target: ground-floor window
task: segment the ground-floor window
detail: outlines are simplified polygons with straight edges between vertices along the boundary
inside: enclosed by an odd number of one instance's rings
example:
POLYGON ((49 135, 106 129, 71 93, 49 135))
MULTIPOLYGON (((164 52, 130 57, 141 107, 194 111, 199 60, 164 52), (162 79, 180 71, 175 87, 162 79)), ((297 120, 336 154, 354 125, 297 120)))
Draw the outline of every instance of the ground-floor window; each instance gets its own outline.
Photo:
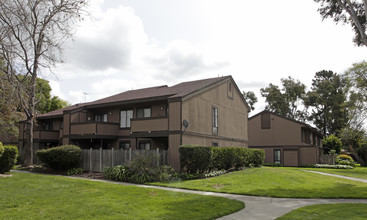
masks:
POLYGON ((214 147, 218 147, 218 142, 213 142, 212 145, 214 147))
POLYGON ((130 146, 130 141, 119 141, 119 149, 126 150, 130 149, 131 145, 130 146))
POLYGON ((274 163, 276 164, 280 164, 281 162, 281 150, 279 149, 274 149, 274 163))
POLYGON ((139 144, 139 150, 150 150, 151 148, 151 142, 149 141, 140 141, 139 144))

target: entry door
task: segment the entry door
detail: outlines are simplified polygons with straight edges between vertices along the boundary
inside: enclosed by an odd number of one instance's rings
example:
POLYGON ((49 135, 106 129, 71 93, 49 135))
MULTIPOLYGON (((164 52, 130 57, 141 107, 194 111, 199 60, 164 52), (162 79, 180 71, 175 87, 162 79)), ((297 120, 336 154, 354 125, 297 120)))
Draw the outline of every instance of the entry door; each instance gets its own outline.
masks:
POLYGON ((298 152, 299 154, 298 150, 284 150, 284 166, 292 166, 294 167, 299 166, 298 161, 298 152))

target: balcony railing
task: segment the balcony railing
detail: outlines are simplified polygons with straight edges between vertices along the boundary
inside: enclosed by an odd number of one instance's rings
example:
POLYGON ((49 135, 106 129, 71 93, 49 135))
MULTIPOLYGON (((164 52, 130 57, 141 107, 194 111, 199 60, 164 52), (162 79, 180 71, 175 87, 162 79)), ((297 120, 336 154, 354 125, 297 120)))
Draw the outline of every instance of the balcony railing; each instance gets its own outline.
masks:
POLYGON ((50 130, 52 131, 46 130, 35 130, 33 133, 33 138, 39 140, 58 140, 59 138, 59 131, 54 131, 50 130))
POLYGON ((161 117, 159 118, 137 118, 131 119, 131 132, 146 132, 163 131, 167 131, 168 129, 168 117, 161 117))
POLYGON ((119 128, 119 124, 115 123, 94 122, 89 122, 87 123, 73 123, 69 126, 71 126, 70 134, 73 135, 118 135, 119 128))

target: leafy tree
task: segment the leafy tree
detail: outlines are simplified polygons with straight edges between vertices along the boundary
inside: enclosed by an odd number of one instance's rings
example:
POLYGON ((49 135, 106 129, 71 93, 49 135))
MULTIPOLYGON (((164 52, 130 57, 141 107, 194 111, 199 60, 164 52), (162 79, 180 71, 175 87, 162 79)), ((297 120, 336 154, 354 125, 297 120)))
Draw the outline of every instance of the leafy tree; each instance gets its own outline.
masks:
POLYGON ((363 61, 358 63, 354 63, 351 68, 348 69, 345 73, 345 75, 348 79, 352 88, 350 94, 350 117, 349 126, 354 129, 358 130, 363 128, 363 125, 367 117, 367 62, 363 61))
POLYGON ((342 147, 342 143, 339 138, 334 135, 329 135, 331 136, 326 137, 322 140, 323 146, 323 151, 325 154, 329 154, 330 150, 335 150, 335 151, 338 155, 341 151, 342 147))
POLYGON ((8 80, 12 86, 16 90, 19 101, 26 116, 26 133, 27 145, 23 151, 23 166, 33 165, 33 132, 34 120, 36 113, 35 107, 37 103, 36 91, 37 77, 41 68, 47 68, 51 70, 56 63, 61 62, 61 56, 62 46, 66 39, 72 36, 74 26, 75 22, 81 19, 81 15, 86 4, 83 0, 78 1, 72 0, 34 0, 30 1, 26 0, 2 0, 0 4, 0 56, 4 59, 5 65, 1 70, 6 74, 8 80))
POLYGON ((358 0, 313 0, 321 5, 319 9, 318 9, 323 19, 329 18, 333 19, 337 23, 350 23, 355 34, 353 41, 356 45, 361 46, 367 46, 367 38, 366 31, 367 19, 366 21, 367 15, 367 1, 365 0, 362 1, 358 0))
POLYGON ((310 114, 309 119, 312 120, 315 125, 322 130, 324 136, 327 136, 329 134, 336 134, 347 126, 348 118, 348 111, 346 107, 347 103, 347 93, 349 89, 347 81, 341 76, 330 71, 324 70, 316 73, 314 78, 312 81, 312 85, 311 89, 307 94, 304 100, 306 107, 311 108, 312 112, 310 114))
POLYGON ((49 108, 47 112, 52 111, 59 109, 64 108, 70 105, 68 102, 62 99, 61 99, 57 96, 53 96, 50 101, 50 103, 49 108))
POLYGON ((269 86, 260 90, 263 97, 265 97, 267 104, 266 109, 271 111, 282 116, 287 117, 298 120, 305 121, 305 111, 301 109, 303 97, 305 93, 306 86, 298 80, 296 80, 289 76, 288 78, 282 78, 281 80, 282 86, 282 90, 277 86, 270 83, 269 86))
POLYGON ((243 95, 246 101, 249 105, 252 111, 253 110, 255 109, 254 105, 256 104, 258 100, 254 92, 250 91, 247 92, 243 91, 243 95))
MULTIPOLYGON (((18 122, 25 119, 23 114, 21 105, 14 89, 6 79, 6 75, 0 72, 0 116, 0 140, 4 141, 17 142, 19 133, 18 126, 18 122)), ((61 99, 56 96, 51 97, 51 88, 48 81, 43 79, 37 78, 36 92, 37 90, 36 96, 39 101, 35 106, 36 114, 42 114, 51 111, 66 107, 69 105, 67 102, 61 99)))

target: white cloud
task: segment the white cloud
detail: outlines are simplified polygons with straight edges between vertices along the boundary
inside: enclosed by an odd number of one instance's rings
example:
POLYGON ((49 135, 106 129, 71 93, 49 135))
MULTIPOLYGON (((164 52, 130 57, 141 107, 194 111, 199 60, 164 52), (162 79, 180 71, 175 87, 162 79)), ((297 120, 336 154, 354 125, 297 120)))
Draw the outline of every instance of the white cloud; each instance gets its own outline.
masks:
POLYGON ((48 80, 49 82, 49 84, 52 90, 51 91, 51 95, 53 96, 57 96, 62 99, 65 99, 65 97, 63 93, 60 89, 60 83, 54 80, 48 80))

